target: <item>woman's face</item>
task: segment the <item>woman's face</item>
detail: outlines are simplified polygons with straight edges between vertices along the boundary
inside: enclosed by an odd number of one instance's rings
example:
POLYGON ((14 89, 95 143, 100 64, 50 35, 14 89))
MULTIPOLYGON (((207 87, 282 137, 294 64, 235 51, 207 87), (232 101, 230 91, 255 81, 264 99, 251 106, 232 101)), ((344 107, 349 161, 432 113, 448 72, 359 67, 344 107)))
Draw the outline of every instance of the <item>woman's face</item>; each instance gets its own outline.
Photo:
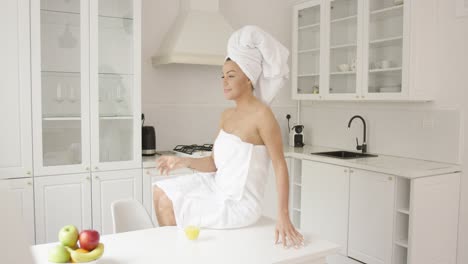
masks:
POLYGON ((246 92, 251 92, 252 88, 250 80, 248 78, 234 61, 229 60, 224 63, 223 70, 223 81, 224 95, 226 99, 230 100, 234 100, 246 92))

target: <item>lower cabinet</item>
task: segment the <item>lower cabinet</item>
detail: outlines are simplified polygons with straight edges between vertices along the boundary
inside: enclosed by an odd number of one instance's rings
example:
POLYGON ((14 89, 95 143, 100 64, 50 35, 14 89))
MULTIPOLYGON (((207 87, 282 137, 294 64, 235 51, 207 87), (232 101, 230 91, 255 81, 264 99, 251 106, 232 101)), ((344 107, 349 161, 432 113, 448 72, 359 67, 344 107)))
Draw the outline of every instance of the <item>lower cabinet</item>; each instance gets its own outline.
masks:
POLYGON ((301 228, 306 231, 319 234, 321 238, 331 241, 341 246, 339 253, 345 256, 347 255, 348 227, 349 182, 349 169, 344 167, 322 163, 307 161, 302 161, 302 168, 301 215, 301 228))
POLYGON ((111 206, 114 201, 122 199, 132 198, 142 203, 142 169, 134 169, 132 170, 121 170, 117 171, 95 172, 92 173, 92 215, 93 229, 99 231, 101 235, 109 234, 113 233, 113 221, 111 211, 111 206))
POLYGON ((35 177, 34 182, 34 186, 36 244, 58 242, 58 233, 61 228, 66 225, 75 225, 79 230, 90 229, 94 229, 98 231, 103 235, 112 233, 113 227, 113 223, 111 213, 111 204, 116 200, 128 198, 133 198, 141 202, 142 200, 142 169, 135 169, 131 170, 123 170, 75 174, 35 177))
POLYGON ((392 239, 394 222, 395 180, 395 176, 379 173, 355 169, 349 169, 350 176, 349 219, 348 256, 368 264, 378 264, 391 263, 393 243, 392 239))
POLYGON ((0 185, 6 188, 11 195, 12 200, 8 202, 13 204, 12 208, 17 208, 19 211, 19 215, 22 216, 25 232, 28 236, 27 238, 29 243, 34 246, 35 242, 35 237, 34 214, 34 201, 33 182, 33 178, 23 178, 19 179, 0 180, 0 185))
POLYGON ((91 181, 89 173, 83 174, 73 174, 38 177, 34 178, 35 196, 36 241, 37 244, 54 242, 58 241, 58 233, 61 228, 66 225, 74 225, 80 230, 92 228, 91 189, 91 181))

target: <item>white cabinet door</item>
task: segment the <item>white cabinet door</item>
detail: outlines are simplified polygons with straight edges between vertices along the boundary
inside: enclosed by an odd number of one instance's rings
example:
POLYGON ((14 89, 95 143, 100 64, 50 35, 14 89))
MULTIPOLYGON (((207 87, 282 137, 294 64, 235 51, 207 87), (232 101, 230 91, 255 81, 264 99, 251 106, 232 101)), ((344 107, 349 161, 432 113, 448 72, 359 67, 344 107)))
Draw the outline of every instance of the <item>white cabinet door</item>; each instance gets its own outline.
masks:
POLYGON ((310 231, 319 235, 325 239, 341 245, 340 254, 347 255, 348 213, 349 185, 349 179, 348 168, 324 163, 309 161, 303 161, 302 166, 302 184, 301 207, 301 227, 303 230, 310 231))
POLYGON ((2 41, 0 41, 0 71, 1 75, 0 82, 0 114, 2 118, 2 133, 0 139, 0 179, 27 177, 32 177, 32 155, 31 122, 31 96, 30 77, 29 26, 29 0, 3 0, 0 9, 0 27, 2 34, 2 41))
POLYGON ((36 236, 36 241, 38 244, 54 242, 58 241, 58 233, 61 228, 66 225, 74 225, 80 230, 91 228, 91 183, 89 174, 72 174, 70 175, 61 175, 41 177, 36 177, 34 181, 35 193, 36 236))
POLYGON ((194 173, 194 171, 190 169, 181 169, 171 172, 169 176, 161 176, 155 168, 146 168, 143 172, 143 204, 145 208, 150 216, 155 226, 159 226, 155 213, 154 209, 153 200, 153 183, 160 180, 169 179, 184 175, 190 175, 194 173))
POLYGON ((90 164, 89 119, 89 0, 63 1, 31 0, 31 66, 32 88, 32 112, 34 152, 34 175, 58 175, 72 173, 88 173, 90 164))
POLYGON ((23 179, 0 180, 0 185, 5 185, 7 190, 12 194, 13 199, 8 202, 13 204, 12 208, 17 208, 19 212, 23 219, 24 228, 28 236, 28 240, 31 245, 35 244, 34 212, 33 182, 32 178, 25 178, 23 179))
POLYGON ((355 169, 350 169, 350 176, 349 232, 348 249, 348 256, 368 264, 390 264, 392 256, 392 243, 393 225, 395 177, 391 175, 355 169))
POLYGON ((124 170, 104 172, 94 173, 92 175, 92 191, 93 197, 92 201, 93 207, 93 229, 97 230, 103 235, 113 233, 113 222, 111 212, 111 204, 115 201, 121 199, 132 198, 142 203, 142 169, 135 169, 133 170, 124 170))
POLYGON ((132 169, 141 168, 141 0, 111 1, 90 1, 90 77, 91 149, 92 170, 97 171, 123 169, 132 169))

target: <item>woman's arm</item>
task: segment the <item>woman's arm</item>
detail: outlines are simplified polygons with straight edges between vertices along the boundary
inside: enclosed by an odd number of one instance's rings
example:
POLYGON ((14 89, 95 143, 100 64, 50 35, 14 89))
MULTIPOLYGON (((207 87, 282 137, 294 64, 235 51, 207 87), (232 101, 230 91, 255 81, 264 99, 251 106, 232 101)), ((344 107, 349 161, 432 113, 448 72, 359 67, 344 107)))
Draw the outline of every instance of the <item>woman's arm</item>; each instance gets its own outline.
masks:
POLYGON ((279 126, 270 108, 266 107, 260 114, 258 129, 260 135, 269 152, 276 178, 276 183, 278 195, 278 220, 275 232, 275 242, 277 242, 280 236, 285 247, 290 245, 298 247, 303 244, 303 236, 295 229, 290 220, 289 215, 289 207, 288 203, 289 195, 289 178, 287 166, 284 156, 281 134, 279 126))

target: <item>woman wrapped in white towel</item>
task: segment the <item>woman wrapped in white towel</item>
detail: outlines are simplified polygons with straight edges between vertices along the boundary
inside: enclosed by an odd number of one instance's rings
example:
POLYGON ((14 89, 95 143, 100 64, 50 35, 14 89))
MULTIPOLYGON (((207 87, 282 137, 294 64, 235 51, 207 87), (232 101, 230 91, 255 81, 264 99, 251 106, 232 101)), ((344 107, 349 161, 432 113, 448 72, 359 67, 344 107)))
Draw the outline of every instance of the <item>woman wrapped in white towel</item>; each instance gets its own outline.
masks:
POLYGON ((214 143, 212 155, 204 158, 194 158, 170 156, 162 156, 157 161, 160 172, 166 174, 171 170, 182 168, 191 168, 199 172, 195 174, 156 182, 153 188, 154 206, 159 225, 174 225, 183 226, 185 222, 199 217, 199 226, 209 228, 239 228, 253 224, 260 218, 262 211, 261 205, 268 174, 269 165, 272 161, 276 180, 278 195, 278 216, 275 231, 275 244, 280 240, 285 247, 293 246, 297 247, 303 245, 303 237, 291 223, 288 206, 289 176, 283 152, 283 145, 280 129, 269 105, 288 77, 289 71, 287 61, 289 53, 287 49, 269 34, 254 26, 245 26, 232 34, 228 42, 227 57, 223 67, 223 87, 225 99, 235 101, 235 107, 227 109, 222 113, 217 137, 214 143))

